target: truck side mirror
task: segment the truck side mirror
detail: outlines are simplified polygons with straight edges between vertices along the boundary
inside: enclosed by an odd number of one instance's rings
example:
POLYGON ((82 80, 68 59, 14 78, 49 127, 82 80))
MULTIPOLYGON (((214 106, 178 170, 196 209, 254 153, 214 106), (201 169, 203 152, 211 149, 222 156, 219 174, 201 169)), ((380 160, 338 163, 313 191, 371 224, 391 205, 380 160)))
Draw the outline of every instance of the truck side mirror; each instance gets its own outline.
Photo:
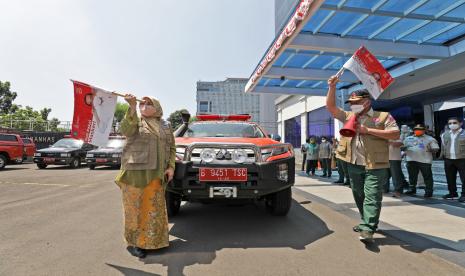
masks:
POLYGON ((281 136, 278 134, 271 134, 270 137, 272 139, 279 142, 281 141, 281 136))

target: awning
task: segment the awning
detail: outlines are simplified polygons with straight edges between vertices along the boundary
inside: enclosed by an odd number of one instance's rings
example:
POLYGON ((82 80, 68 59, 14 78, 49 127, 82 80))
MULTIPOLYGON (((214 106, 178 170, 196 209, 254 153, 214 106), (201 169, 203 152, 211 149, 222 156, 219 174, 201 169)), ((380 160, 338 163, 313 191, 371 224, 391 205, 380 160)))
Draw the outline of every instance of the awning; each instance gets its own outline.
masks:
MULTIPOLYGON (((387 0, 301 0, 280 34, 276 37, 251 75, 244 92, 251 92, 281 94, 326 95, 327 86, 326 80, 337 72, 342 66, 361 45, 366 46, 396 78, 461 53, 465 51, 465 41, 461 39, 465 36, 465 0, 411 0, 407 1, 387 0)), ((338 89, 349 88, 359 83, 353 74, 345 72, 338 85, 338 89)))

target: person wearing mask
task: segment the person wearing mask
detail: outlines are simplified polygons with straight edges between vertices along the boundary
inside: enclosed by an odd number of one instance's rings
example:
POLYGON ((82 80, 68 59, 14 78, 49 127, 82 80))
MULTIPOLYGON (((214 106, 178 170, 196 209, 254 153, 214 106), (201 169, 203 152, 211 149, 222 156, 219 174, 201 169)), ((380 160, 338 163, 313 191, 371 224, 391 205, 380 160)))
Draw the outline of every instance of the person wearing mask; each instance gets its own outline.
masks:
POLYGON ((321 137, 321 142, 319 146, 319 158, 323 172, 324 173, 320 176, 322 177, 326 177, 330 178, 332 174, 331 163, 331 149, 332 147, 329 141, 327 141, 326 137, 321 137))
POLYGON ((338 184, 349 185, 350 187, 350 180, 347 169, 347 163, 341 159, 339 157, 337 153, 337 149, 339 145, 339 141, 335 138, 333 138, 333 148, 332 152, 336 159, 337 168, 339 176, 338 180, 333 182, 333 183, 338 184))
POLYGON ((464 191, 465 179, 465 131, 462 127, 463 123, 456 116, 448 119, 448 125, 449 131, 445 131, 441 137, 442 143, 441 155, 444 159, 444 166, 448 187, 449 193, 442 198, 447 199, 453 199, 458 197, 456 181, 458 171, 462 185, 462 191, 460 199, 459 197, 459 202, 465 202, 465 195, 464 191))
POLYGON ((310 143, 309 142, 309 138, 307 138, 305 143, 301 145, 302 161, 301 171, 305 171, 305 166, 307 154, 307 149, 306 144, 310 143))
POLYGON ((316 138, 312 136, 309 140, 309 143, 306 144, 307 152, 307 165, 306 172, 310 177, 310 172, 313 177, 315 174, 315 170, 317 166, 319 150, 318 148, 318 144, 316 142, 316 138))
POLYGON ((137 113, 135 96, 126 93, 125 99, 130 106, 121 123, 121 133, 127 137, 127 143, 123 149, 121 169, 114 182, 121 188, 124 213, 124 236, 127 243, 127 249, 134 257, 145 258, 148 250, 160 249, 169 246, 168 221, 165 198, 165 189, 168 182, 172 180, 174 174, 176 149, 173 133, 170 125, 162 119, 163 111, 159 101, 152 97, 143 97, 139 107, 141 117, 137 113))
POLYGON ((326 107, 333 117, 344 123, 350 120, 353 116, 357 116, 356 135, 353 137, 346 137, 342 136, 337 151, 339 157, 348 163, 348 171, 351 181, 351 186, 355 202, 359 211, 361 218, 361 223, 353 228, 353 230, 361 233, 359 239, 363 242, 373 242, 373 235, 378 226, 380 213, 381 212, 383 187, 386 181, 389 167, 389 151, 388 140, 398 140, 400 135, 399 129, 395 120, 388 112, 382 112, 374 111, 371 106, 371 101, 369 92, 365 89, 354 91, 347 101, 350 105, 351 112, 347 112, 336 106, 336 85, 339 80, 338 76, 332 76, 328 81, 329 90, 326 99, 326 107))
MULTIPOLYGON (((411 129, 406 125, 402 125, 401 127, 400 134, 400 142, 402 142, 404 141, 406 137, 410 136, 412 133, 411 129)), ((401 174, 402 184, 402 189, 407 189, 409 188, 409 184, 408 181, 407 181, 404 173, 403 170, 401 169, 400 174, 401 174)), ((405 154, 401 149, 401 167, 402 168, 402 163, 403 161, 405 165, 405 154)))
POLYGON ((417 124, 414 128, 414 135, 409 136, 404 140, 403 145, 406 154, 407 162, 407 169, 409 176, 409 189, 405 194, 411 195, 415 195, 417 186, 418 174, 420 171, 425 181, 425 192, 424 197, 429 198, 433 196, 433 181, 432 168, 433 154, 439 150, 438 141, 425 133, 426 129, 423 124, 417 124))
POLYGON ((403 183, 401 163, 402 162, 401 153, 401 147, 403 144, 400 139, 397 140, 389 140, 389 161, 390 167, 388 177, 386 181, 384 192, 387 193, 389 192, 390 182, 390 178, 392 177, 394 188, 393 197, 399 198, 403 192, 403 183))

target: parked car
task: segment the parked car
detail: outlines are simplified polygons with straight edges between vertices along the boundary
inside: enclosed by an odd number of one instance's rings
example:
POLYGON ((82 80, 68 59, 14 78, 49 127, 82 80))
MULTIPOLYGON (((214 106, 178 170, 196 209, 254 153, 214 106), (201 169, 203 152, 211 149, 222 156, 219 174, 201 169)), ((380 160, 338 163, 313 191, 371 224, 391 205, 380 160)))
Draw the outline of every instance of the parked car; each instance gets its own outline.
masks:
POLYGON ((119 169, 121 164, 121 157, 123 148, 126 142, 125 137, 119 136, 111 137, 106 145, 93 150, 87 152, 86 158, 86 162, 90 170, 94 170, 96 166, 110 166, 119 169))
POLYGON ((45 169, 49 165, 68 165, 72 168, 76 168, 80 167, 81 163, 85 161, 85 157, 87 152, 96 148, 97 147, 87 143, 85 143, 81 140, 70 138, 64 138, 59 140, 54 144, 48 148, 37 150, 34 156, 33 160, 37 165, 38 169, 45 169))
POLYGON ((291 187, 294 183, 295 175, 295 159, 292 145, 273 140, 258 124, 248 121, 252 116, 246 115, 197 115, 197 121, 188 124, 188 118, 183 118, 184 124, 175 131, 176 149, 176 163, 174 179, 168 184, 166 196, 168 215, 175 215, 179 210, 181 200, 206 202, 223 201, 263 200, 269 212, 275 215, 286 215, 290 209, 292 198, 291 187))
POLYGON ((8 164, 21 162, 23 157, 24 151, 24 145, 22 140, 19 135, 13 134, 8 134, 0 133, 0 169, 2 169, 8 164))
POLYGON ((34 155, 36 151, 36 146, 34 142, 31 138, 22 138, 24 144, 24 148, 23 161, 30 160, 28 161, 32 161, 34 157, 34 155))

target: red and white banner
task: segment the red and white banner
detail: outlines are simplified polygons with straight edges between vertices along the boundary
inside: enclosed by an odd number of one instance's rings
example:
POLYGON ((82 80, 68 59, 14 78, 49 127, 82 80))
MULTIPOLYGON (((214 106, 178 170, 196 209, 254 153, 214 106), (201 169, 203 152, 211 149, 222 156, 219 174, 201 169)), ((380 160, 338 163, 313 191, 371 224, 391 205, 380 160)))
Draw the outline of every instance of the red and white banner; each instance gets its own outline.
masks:
POLYGON ((343 66, 344 68, 349 70, 354 73, 357 77, 363 84, 370 93, 372 97, 376 100, 386 88, 394 82, 394 79, 389 73, 382 65, 373 54, 369 52, 366 48, 362 46, 357 50, 354 54, 343 66))
POLYGON ((117 96, 109 92, 78 81, 73 80, 74 92, 74 112, 71 135, 73 138, 83 140, 84 142, 99 146, 103 146, 107 143, 112 127, 113 119, 117 101, 117 96))

